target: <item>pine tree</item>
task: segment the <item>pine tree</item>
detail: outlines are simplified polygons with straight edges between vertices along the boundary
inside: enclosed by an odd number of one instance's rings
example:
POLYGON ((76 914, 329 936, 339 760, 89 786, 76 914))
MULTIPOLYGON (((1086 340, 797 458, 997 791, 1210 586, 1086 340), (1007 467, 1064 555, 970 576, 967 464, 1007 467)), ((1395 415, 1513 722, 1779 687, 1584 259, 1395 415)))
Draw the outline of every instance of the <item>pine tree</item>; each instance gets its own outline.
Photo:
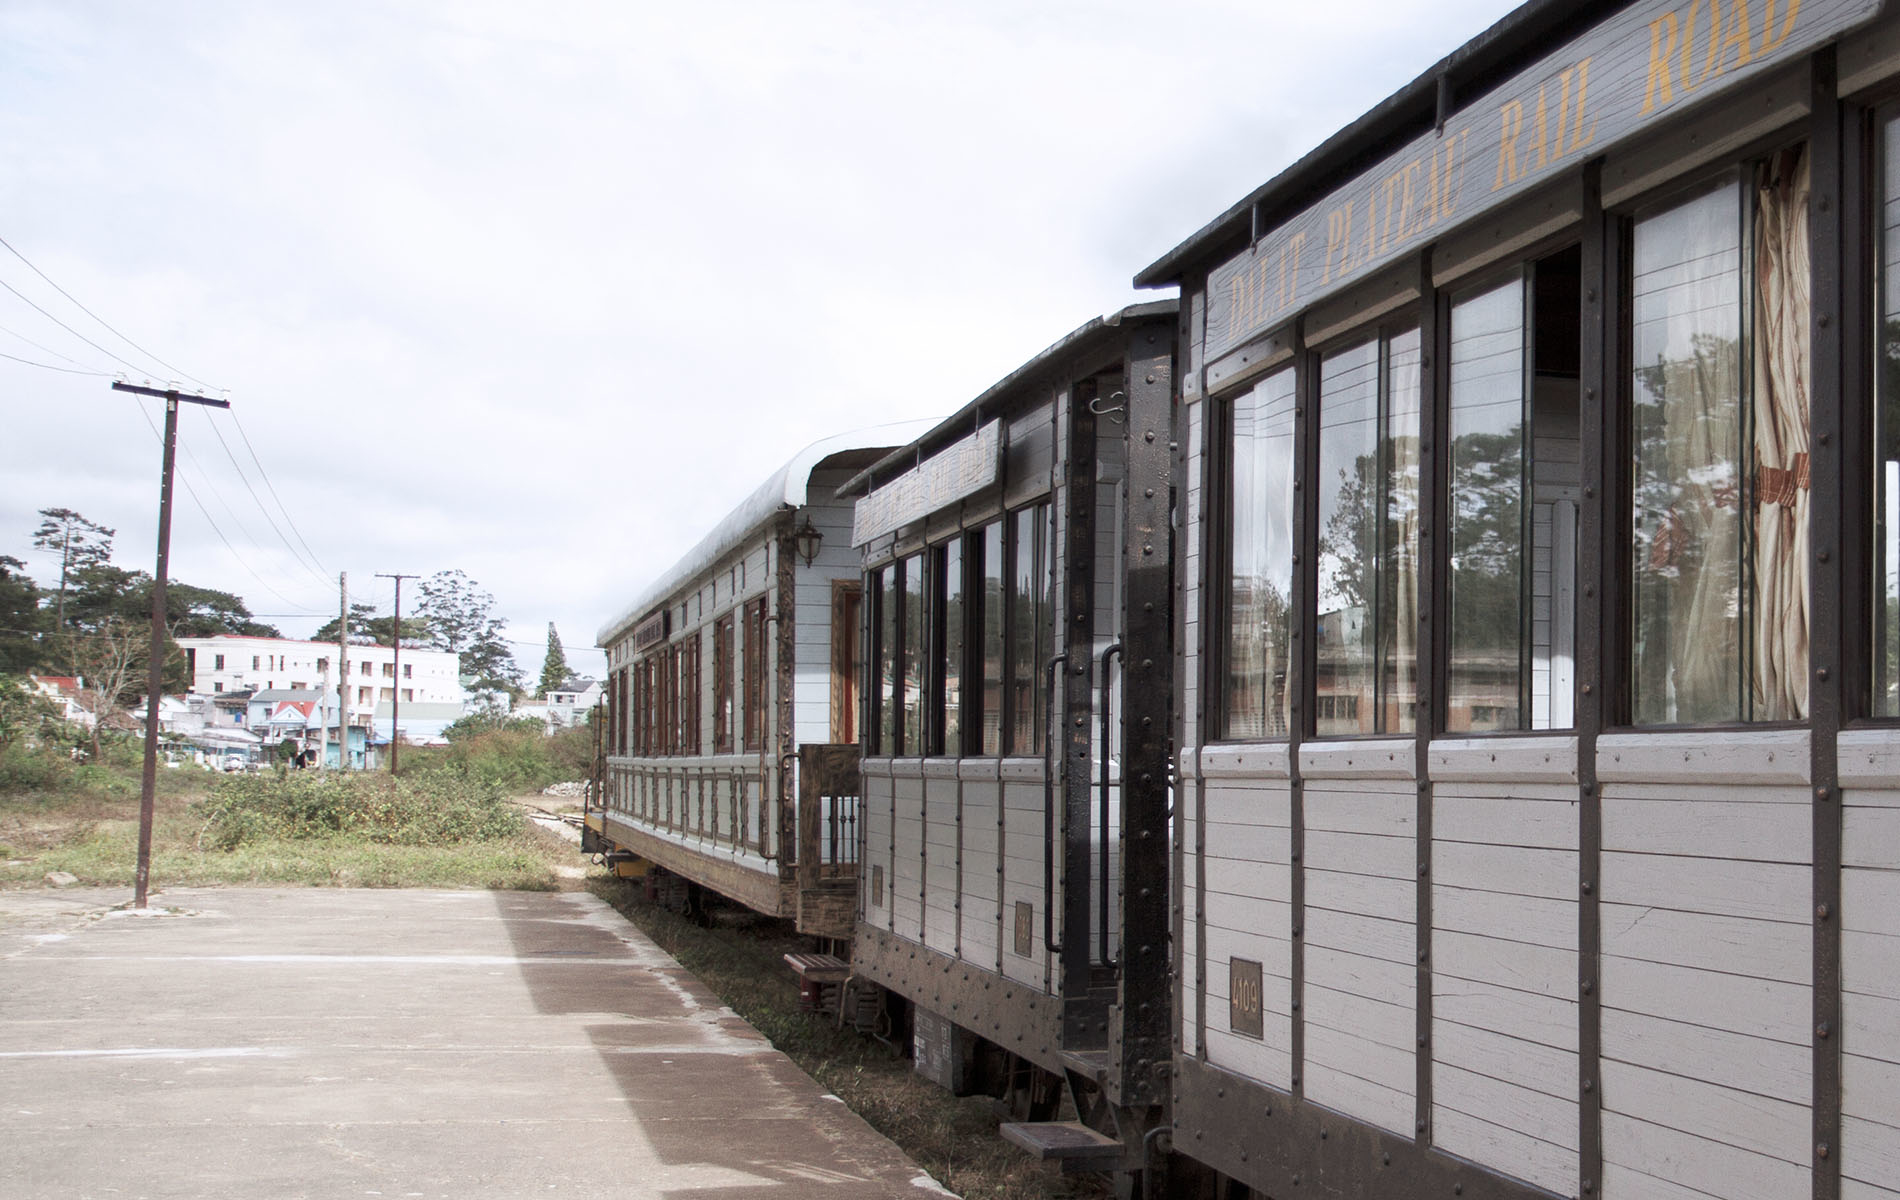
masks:
POLYGON ((559 689, 569 678, 570 670, 565 658, 562 644, 554 623, 549 622, 547 648, 539 685, 538 694, 545 697, 552 691, 559 689))

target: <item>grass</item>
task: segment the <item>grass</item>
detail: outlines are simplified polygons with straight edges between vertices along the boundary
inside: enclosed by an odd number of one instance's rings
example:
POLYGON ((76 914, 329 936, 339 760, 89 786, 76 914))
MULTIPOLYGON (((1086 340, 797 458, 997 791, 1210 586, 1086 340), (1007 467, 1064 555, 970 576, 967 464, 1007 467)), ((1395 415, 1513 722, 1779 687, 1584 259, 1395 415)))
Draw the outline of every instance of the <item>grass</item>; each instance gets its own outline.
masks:
MULTIPOLYGON (((406 773, 396 785, 377 773, 343 779, 328 773, 216 777, 189 768, 161 771, 154 821, 151 876, 154 887, 259 885, 557 890, 568 883, 557 867, 573 867, 576 856, 572 846, 531 826, 493 781, 450 776, 430 785, 425 775, 406 773)), ((129 887, 135 882, 139 799, 138 771, 108 755, 105 763, 15 772, 15 784, 26 775, 34 785, 0 788, 0 887, 40 887, 51 872, 66 872, 86 886, 129 887)))
POLYGON ((810 946, 785 923, 733 908, 716 908, 714 928, 704 928, 643 900, 637 883, 594 875, 587 886, 620 911, 798 1065, 912 1157, 946 1187, 969 1200, 1033 1200, 1046 1197, 1100 1197, 1109 1193, 1098 1177, 1061 1175, 1036 1163, 995 1134, 999 1120, 989 1098, 954 1096, 916 1075, 906 1059, 886 1045, 799 1009, 797 982, 781 956, 810 946))

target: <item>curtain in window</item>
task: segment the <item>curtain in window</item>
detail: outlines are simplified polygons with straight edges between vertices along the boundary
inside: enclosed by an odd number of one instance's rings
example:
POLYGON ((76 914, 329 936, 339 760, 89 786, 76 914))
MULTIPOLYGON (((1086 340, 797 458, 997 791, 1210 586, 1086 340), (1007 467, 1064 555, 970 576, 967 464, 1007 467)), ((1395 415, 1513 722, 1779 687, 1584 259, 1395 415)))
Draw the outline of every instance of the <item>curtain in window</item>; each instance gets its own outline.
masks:
POLYGON ((1803 146, 1777 153, 1758 168, 1756 183, 1755 262, 1756 308, 1753 347, 1755 490, 1755 717, 1765 720, 1800 720, 1807 716, 1809 554, 1809 379, 1808 340, 1810 264, 1808 224, 1809 162, 1803 146))

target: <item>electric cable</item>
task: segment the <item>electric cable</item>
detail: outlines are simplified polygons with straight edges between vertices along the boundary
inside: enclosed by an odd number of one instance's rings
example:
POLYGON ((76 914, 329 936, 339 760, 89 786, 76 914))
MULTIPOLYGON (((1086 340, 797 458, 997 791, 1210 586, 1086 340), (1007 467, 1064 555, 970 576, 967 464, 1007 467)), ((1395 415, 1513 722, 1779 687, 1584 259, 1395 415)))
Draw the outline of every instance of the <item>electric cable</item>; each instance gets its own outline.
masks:
POLYGON ((207 413, 206 420, 234 469, 258 508, 279 539, 295 560, 315 577, 328 586, 327 575, 312 562, 304 557, 284 533, 259 495, 233 453, 216 422, 207 413))
POLYGON ((89 309, 48 276, 3 238, 0 238, 0 245, 20 260, 69 301, 125 343, 167 369, 206 388, 217 390, 214 386, 173 366, 132 340, 89 309))

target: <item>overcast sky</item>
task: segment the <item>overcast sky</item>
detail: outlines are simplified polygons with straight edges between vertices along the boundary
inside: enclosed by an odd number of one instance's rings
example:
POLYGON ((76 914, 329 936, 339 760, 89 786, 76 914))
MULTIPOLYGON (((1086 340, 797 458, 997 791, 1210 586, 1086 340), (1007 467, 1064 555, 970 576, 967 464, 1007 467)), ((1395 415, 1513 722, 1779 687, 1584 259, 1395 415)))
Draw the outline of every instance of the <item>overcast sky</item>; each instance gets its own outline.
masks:
POLYGON ((390 604, 388 573, 460 568, 493 593, 531 683, 553 620, 577 668, 600 670, 593 633, 796 449, 826 434, 896 419, 945 415, 1090 316, 1142 299, 1130 276, 1511 8, 1504 0, 1130 3, 705 2, 171 3, 0 0, 0 239, 140 348, 119 340, 1 248, 0 279, 94 344, 0 289, 0 353, 95 375, 61 373, 0 358, 0 547, 49 584, 58 564, 29 545, 38 508, 69 507, 118 530, 116 562, 152 569, 158 480, 160 403, 109 391, 109 375, 224 389, 233 412, 185 411, 175 526, 171 577, 236 592, 290 636, 305 636, 337 610, 336 572, 350 573, 352 598, 390 604))

